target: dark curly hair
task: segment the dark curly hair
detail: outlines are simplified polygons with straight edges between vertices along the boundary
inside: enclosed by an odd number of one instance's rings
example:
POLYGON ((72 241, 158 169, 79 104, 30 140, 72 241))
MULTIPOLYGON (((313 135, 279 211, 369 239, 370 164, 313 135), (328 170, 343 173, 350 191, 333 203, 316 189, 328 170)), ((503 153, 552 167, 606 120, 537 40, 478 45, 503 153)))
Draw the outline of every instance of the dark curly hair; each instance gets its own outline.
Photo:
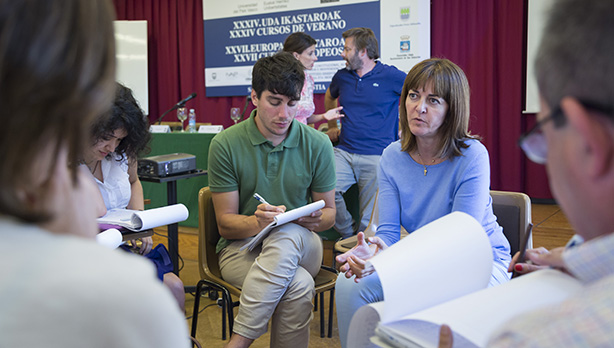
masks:
POLYGON ((93 144, 95 144, 102 139, 107 139, 111 137, 115 130, 122 128, 127 131, 127 136, 122 140, 114 152, 119 155, 124 155, 129 159, 134 160, 139 156, 149 151, 148 144, 150 139, 149 126, 148 120, 139 106, 132 93, 131 89, 117 82, 116 95, 112 109, 107 115, 99 118, 93 125, 91 129, 93 144))

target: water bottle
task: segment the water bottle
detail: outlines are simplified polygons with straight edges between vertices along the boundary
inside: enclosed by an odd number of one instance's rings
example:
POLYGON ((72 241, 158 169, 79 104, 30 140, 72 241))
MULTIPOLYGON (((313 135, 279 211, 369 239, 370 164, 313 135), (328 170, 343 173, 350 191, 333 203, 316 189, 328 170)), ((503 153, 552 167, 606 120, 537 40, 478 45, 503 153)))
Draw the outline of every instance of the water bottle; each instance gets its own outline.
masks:
POLYGON ((195 111, 194 109, 190 109, 189 112, 189 119, 188 130, 190 133, 194 133, 197 132, 196 128, 195 111))

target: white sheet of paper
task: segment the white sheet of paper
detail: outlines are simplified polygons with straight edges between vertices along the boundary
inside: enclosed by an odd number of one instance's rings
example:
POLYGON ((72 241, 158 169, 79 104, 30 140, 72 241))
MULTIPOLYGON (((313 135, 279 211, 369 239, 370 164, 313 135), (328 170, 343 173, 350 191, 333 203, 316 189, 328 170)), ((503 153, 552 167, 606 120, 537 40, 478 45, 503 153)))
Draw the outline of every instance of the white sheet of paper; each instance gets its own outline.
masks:
POLYGON ((482 290, 448 302, 409 315, 398 321, 384 325, 392 332, 396 330, 398 334, 412 337, 424 347, 437 347, 440 325, 444 323, 450 326, 454 334, 454 347, 484 347, 497 329, 501 329, 505 323, 517 317, 521 320, 520 315, 547 306, 554 305, 581 291, 582 285, 578 280, 560 271, 549 269, 544 269, 512 280, 504 284, 482 290))
POLYGON ((385 306, 382 316, 382 323, 397 320, 406 315, 484 288, 488 285, 491 276, 493 264, 493 255, 490 242, 481 224, 468 214, 460 212, 453 212, 420 228, 370 260, 377 272, 382 284, 385 301, 385 306))
POLYGON ((120 231, 116 229, 112 228, 101 232, 96 235, 96 239, 97 243, 111 249, 116 249, 123 241, 123 237, 120 231))
POLYGON ((185 205, 181 204, 176 204, 172 205, 142 211, 123 209, 113 209, 107 212, 105 216, 97 219, 98 223, 117 225, 125 227, 133 231, 139 231, 152 228, 179 222, 184 221, 188 218, 189 212, 185 205))
MULTIPOLYGON (((139 218, 141 225, 140 229, 143 230, 179 222, 184 221, 188 218, 189 212, 186 206, 182 204, 176 204, 168 206, 135 212, 134 216, 139 218)), ((133 216, 133 222, 135 221, 133 216)))
POLYGON ((301 217, 306 216, 317 210, 324 208, 325 204, 324 200, 320 200, 295 209, 286 212, 278 215, 274 217, 274 221, 268 225, 256 235, 252 239, 252 240, 241 247, 240 251, 247 249, 250 251, 256 246, 261 243, 264 238, 269 234, 271 230, 277 227, 287 223, 295 220, 301 217))

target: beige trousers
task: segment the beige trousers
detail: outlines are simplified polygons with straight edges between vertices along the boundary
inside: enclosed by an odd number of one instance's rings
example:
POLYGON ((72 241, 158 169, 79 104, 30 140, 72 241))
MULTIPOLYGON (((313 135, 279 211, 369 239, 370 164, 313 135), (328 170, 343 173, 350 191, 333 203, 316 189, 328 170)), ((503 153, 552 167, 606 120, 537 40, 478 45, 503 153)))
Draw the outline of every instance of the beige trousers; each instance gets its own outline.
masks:
POLYGON ((254 248, 251 252, 238 250, 251 239, 235 241, 221 251, 219 259, 222 276, 228 282, 242 289, 238 314, 235 319, 233 332, 248 338, 256 339, 266 332, 269 320, 272 319, 270 347, 307 347, 309 339, 309 324, 312 318, 314 290, 314 278, 319 271, 322 260, 322 243, 319 235, 293 223, 289 223, 274 230, 265 238, 261 246, 254 248))

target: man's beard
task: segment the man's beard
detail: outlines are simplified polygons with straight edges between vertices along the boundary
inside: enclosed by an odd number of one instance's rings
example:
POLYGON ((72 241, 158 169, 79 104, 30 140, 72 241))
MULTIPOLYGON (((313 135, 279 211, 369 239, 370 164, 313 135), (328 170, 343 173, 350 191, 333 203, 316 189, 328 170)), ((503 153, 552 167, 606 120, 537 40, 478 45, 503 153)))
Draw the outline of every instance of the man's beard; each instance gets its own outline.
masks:
POLYGON ((346 61, 348 64, 348 66, 347 66, 349 70, 357 70, 362 68, 363 64, 363 63, 358 56, 358 55, 356 52, 355 54, 348 58, 346 61))

